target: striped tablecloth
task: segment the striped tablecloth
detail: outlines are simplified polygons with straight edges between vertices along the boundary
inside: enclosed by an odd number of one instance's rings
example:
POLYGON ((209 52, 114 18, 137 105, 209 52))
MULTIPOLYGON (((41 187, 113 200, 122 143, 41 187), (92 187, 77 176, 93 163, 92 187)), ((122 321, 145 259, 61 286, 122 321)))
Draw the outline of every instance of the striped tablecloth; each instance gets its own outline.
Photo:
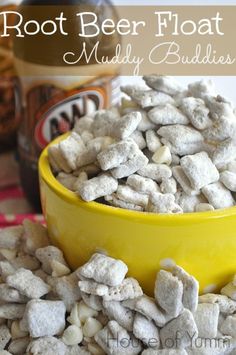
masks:
POLYGON ((43 216, 38 214, 34 214, 33 210, 25 199, 22 189, 18 186, 8 188, 0 191, 0 210, 7 210, 11 213, 0 213, 0 228, 15 225, 22 224, 23 220, 27 218, 33 221, 45 222, 43 216), (20 211, 25 213, 17 213, 20 211))

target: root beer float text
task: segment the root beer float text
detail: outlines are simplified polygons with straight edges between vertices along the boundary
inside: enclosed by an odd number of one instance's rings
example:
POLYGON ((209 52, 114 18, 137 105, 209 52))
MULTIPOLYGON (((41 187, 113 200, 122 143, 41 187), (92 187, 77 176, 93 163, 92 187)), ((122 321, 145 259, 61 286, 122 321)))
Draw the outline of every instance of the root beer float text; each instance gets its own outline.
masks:
MULTIPOLYGON (((212 35, 223 36, 222 27, 223 19, 218 11, 215 16, 198 20, 186 19, 180 19, 179 14, 171 11, 155 11, 153 14, 156 25, 156 29, 153 35, 157 37, 162 37, 168 34, 175 36, 183 35, 190 36, 195 34, 203 36, 207 35, 214 36, 212 35)), ((2 11, 0 17, 4 25, 0 37, 8 37, 13 30, 16 37, 21 37, 32 36, 40 34, 47 36, 51 36, 58 34, 65 36, 71 35, 65 29, 66 22, 72 20, 65 16, 64 11, 53 18, 40 22, 34 19, 25 22, 23 15, 16 11, 2 11), (9 23, 10 15, 16 15, 16 21, 14 25, 9 23)), ((119 36, 138 36, 148 24, 141 19, 137 20, 131 20, 126 18, 122 18, 116 21, 111 18, 106 18, 101 21, 95 12, 82 12, 73 14, 79 22, 80 31, 77 36, 86 38, 95 37, 102 34, 107 36, 112 35, 116 32, 119 36)))

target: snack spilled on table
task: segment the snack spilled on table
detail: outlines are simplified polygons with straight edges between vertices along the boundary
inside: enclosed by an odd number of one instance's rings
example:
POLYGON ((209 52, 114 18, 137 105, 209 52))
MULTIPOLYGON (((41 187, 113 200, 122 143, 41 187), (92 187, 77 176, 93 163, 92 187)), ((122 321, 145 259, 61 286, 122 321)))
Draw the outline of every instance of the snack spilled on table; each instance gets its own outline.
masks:
POLYGON ((122 355, 166 355, 235 354, 236 346, 236 277, 221 290, 221 294, 210 293, 198 296, 199 286, 197 280, 174 262, 163 270, 157 271, 153 297, 144 294, 137 280, 127 275, 128 267, 124 262, 103 254, 95 253, 86 264, 72 272, 68 266, 61 250, 50 244, 46 228, 40 224, 25 220, 22 226, 10 227, 0 231, 0 351, 1 355, 13 354, 40 355, 122 355))

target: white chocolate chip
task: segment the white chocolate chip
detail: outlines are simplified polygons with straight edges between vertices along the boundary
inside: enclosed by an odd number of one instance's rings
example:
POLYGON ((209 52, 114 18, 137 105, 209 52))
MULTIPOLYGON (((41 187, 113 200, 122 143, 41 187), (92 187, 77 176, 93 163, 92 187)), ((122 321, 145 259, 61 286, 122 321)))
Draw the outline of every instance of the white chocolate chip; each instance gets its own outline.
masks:
POLYGON ((71 346, 76 345, 81 343, 83 339, 83 333, 81 329, 75 325, 71 325, 67 328, 66 328, 62 336, 62 341, 63 341, 65 345, 71 346))
POLYGON ((161 164, 165 164, 170 165, 172 161, 172 158, 171 153, 169 147, 165 146, 162 146, 156 151, 152 157, 152 160, 156 163, 161 164))
POLYGON ((94 318, 91 317, 87 318, 83 326, 82 330, 85 337, 89 337, 90 338, 95 336, 98 332, 99 331, 103 328, 102 324, 97 320, 94 318))

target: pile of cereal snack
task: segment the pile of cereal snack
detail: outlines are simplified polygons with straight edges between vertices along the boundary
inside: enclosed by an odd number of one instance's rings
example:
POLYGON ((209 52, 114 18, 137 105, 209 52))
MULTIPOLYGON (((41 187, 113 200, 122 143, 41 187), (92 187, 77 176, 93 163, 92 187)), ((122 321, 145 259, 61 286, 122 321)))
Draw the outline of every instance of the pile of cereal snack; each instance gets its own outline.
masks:
POLYGON ((235 205, 236 179, 236 119, 234 107, 230 101, 216 94, 212 82, 204 80, 189 84, 187 89, 182 88, 172 77, 153 75, 143 77, 148 87, 125 86, 120 89, 131 99, 124 98, 120 108, 98 111, 93 115, 84 117, 78 120, 72 133, 64 140, 49 148, 49 160, 54 173, 59 182, 77 194, 85 201, 94 201, 125 209, 158 213, 180 213, 199 212, 231 207, 235 205))
POLYGON ((62 251, 49 243, 47 229, 42 225, 25 220, 22 226, 10 227, 0 231, 0 354, 53 355, 123 355, 134 355, 138 354, 149 355, 195 355, 236 354, 236 278, 222 289, 220 294, 205 294, 199 297, 197 280, 176 264, 169 269, 157 271, 153 297, 145 295, 137 280, 127 275, 128 269, 124 262, 99 253, 94 254, 86 264, 72 272, 64 259, 62 251))

